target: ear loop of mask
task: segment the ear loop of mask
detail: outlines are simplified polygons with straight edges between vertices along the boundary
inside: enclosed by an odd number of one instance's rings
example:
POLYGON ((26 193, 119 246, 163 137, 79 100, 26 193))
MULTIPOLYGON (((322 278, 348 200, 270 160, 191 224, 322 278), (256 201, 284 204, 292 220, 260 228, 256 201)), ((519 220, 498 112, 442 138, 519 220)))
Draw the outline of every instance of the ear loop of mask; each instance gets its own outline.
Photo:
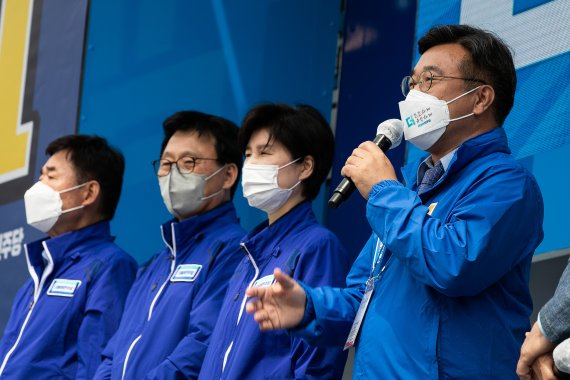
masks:
MULTIPOLYGON (((303 157, 300 157, 280 167, 278 167, 278 171, 279 170, 295 163, 299 161, 303 157)), ((301 183, 300 179, 297 183, 290 188, 285 190, 290 191, 291 191, 301 183)))
POLYGON ((278 170, 282 169, 295 163, 299 161, 302 157, 300 157, 280 167, 278 167, 278 170))
MULTIPOLYGON (((78 185, 75 186, 65 190, 57 192, 60 194, 68 192, 82 187, 88 184, 88 182, 85 182, 85 183, 78 185)), ((63 214, 74 211, 79 209, 84 208, 84 205, 81 205, 74 207, 64 210, 62 210, 61 214, 63 214)))
MULTIPOLYGON (((222 189, 212 194, 201 198, 200 200, 202 201, 207 200, 216 196, 224 191, 223 186, 222 189)), ((212 178, 223 170, 226 166, 226 164, 223 165, 223 166, 206 178, 204 180, 205 182, 212 178)))
MULTIPOLYGON (((465 93, 458 96, 445 103, 448 105, 456 100, 473 92, 482 86, 478 86, 474 88, 465 93)), ((463 116, 462 116, 451 119, 449 119, 449 122, 460 120, 474 115, 474 112, 471 113, 463 116)))

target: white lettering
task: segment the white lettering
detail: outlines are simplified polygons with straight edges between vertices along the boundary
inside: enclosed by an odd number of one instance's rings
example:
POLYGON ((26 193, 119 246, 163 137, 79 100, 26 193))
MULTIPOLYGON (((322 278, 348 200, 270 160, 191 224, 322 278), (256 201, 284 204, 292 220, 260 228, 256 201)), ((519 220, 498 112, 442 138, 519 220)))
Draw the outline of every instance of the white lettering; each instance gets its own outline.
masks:
POLYGON ((5 260, 11 257, 16 257, 20 255, 22 250, 22 243, 24 239, 24 234, 23 227, 21 227, 13 230, 0 233, 0 260, 5 260))

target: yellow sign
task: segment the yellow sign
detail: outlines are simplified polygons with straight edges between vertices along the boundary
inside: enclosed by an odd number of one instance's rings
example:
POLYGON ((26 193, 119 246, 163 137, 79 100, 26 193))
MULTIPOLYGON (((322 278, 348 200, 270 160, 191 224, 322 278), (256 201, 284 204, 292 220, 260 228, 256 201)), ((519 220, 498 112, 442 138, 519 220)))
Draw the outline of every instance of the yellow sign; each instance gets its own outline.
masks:
POLYGON ((0 151, 2 156, 0 160, 0 184, 25 176, 29 173, 33 125, 33 121, 23 122, 22 115, 24 102, 30 33, 32 21, 33 0, 3 0, 1 4, 0 17, 0 151))

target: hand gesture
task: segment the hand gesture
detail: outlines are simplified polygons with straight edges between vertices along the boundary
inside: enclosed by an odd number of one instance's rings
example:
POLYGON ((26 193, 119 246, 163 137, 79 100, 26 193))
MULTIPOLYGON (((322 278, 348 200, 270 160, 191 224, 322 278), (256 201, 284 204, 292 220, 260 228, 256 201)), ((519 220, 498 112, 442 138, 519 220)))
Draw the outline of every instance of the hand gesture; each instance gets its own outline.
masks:
POLYGON ((281 271, 277 267, 274 271, 275 282, 270 287, 261 287, 249 288, 245 291, 247 296, 254 299, 246 304, 246 312, 250 314, 254 314, 254 319, 259 325, 261 331, 292 328, 298 325, 301 321, 303 317, 305 309, 306 297, 304 289, 293 279, 281 271))

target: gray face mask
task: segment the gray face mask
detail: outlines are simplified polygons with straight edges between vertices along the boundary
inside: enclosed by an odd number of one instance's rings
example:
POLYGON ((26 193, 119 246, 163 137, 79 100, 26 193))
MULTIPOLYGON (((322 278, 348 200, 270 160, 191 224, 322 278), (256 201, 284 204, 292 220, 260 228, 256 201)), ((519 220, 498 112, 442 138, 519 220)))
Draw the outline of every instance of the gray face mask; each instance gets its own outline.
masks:
POLYGON ((208 196, 204 197, 204 187, 207 181, 222 171, 225 167, 225 165, 209 176, 194 174, 195 173, 182 174, 176 169, 172 168, 168 174, 164 176, 158 177, 159 184, 163 200, 167 208, 172 215, 179 219, 183 219, 187 217, 197 210, 204 201, 213 197, 223 192, 223 188, 216 192, 208 196))

